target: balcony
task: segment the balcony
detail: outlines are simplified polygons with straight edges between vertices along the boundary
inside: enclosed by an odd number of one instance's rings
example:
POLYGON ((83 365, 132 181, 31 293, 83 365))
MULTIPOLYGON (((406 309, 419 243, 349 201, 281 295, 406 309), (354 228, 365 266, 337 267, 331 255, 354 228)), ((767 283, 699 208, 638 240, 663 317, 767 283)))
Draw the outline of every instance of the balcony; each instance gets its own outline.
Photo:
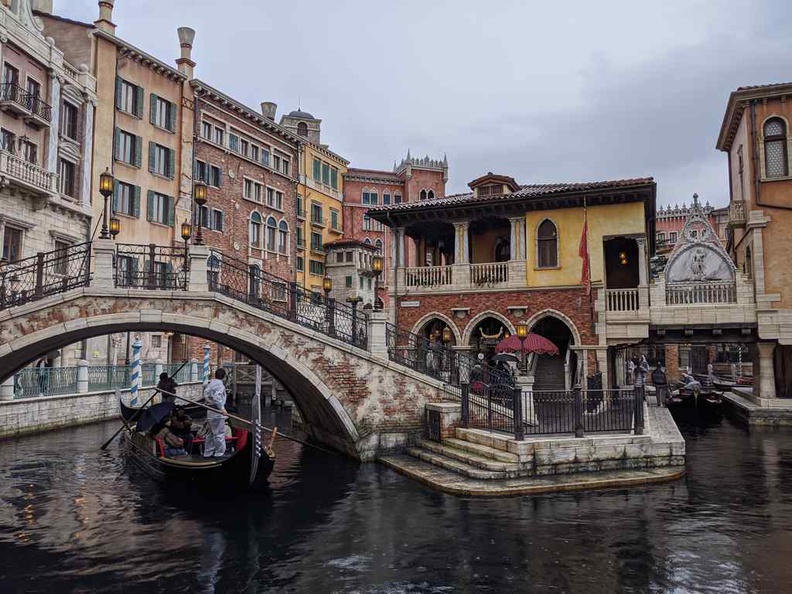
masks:
POLYGON ((326 224, 325 220, 321 217, 313 217, 312 215, 311 222, 312 226, 318 227, 321 228, 325 228, 326 224))
POLYGON ((728 281, 708 281, 710 282, 666 285, 666 305, 672 306, 698 304, 731 304, 736 303, 736 283, 728 281))
POLYGON ((11 184, 39 195, 47 196, 56 194, 57 189, 57 175, 23 159, 5 150, 0 150, 0 175, 11 184))
POLYGON ((728 223, 730 227, 743 227, 747 222, 747 217, 745 201, 741 200, 733 200, 729 206, 729 218, 728 223))
POLYGON ((606 289, 605 291, 607 312, 619 312, 636 311, 640 308, 639 288, 632 288, 630 289, 606 289))
POLYGON ((35 127, 40 128, 49 126, 52 118, 52 107, 36 95, 32 95, 18 85, 11 83, 3 83, 0 87, 0 109, 10 112, 22 117, 29 123, 35 127))
POLYGON ((432 266, 430 267, 410 267, 402 269, 404 277, 404 286, 413 289, 445 289, 453 287, 453 266, 432 266))
POLYGON ((37 96, 29 95, 28 102, 29 100, 30 114, 26 119, 29 124, 37 128, 49 127, 52 119, 52 107, 37 96))
POLYGON ((312 244, 310 248, 310 249, 313 254, 319 255, 323 255, 327 252, 326 251, 322 245, 312 244))
POLYGON ((509 273, 508 262, 498 262, 494 263, 470 264, 470 279, 473 286, 480 287, 489 287, 504 286, 508 284, 509 278, 509 273))
POLYGON ((524 260, 511 260, 513 261, 470 264, 457 264, 442 266, 410 267, 398 268, 396 272, 398 278, 397 283, 401 290, 406 290, 412 293, 419 292, 435 292, 440 293, 459 290, 475 290, 480 291, 522 288, 526 287, 526 264, 524 260))

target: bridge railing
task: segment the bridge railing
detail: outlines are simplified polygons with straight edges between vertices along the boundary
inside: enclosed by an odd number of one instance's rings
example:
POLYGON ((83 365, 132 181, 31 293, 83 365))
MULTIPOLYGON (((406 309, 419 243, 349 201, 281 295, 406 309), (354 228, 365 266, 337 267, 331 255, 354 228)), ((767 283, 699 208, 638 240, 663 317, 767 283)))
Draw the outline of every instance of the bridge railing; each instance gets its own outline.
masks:
POLYGON ((186 290, 188 279, 188 257, 187 250, 183 247, 131 244, 117 244, 116 248, 115 271, 115 286, 126 288, 136 288, 152 290, 186 290))
POLYGON ((90 282, 91 243, 87 242, 48 252, 40 252, 33 256, 16 262, 0 264, 0 310, 20 305, 83 286, 87 286, 90 282))
POLYGON ((209 290, 218 292, 326 335, 363 349, 368 347, 368 316, 357 308, 357 304, 349 306, 319 293, 306 291, 293 282, 277 277, 243 261, 212 249, 207 265, 207 278, 209 290))

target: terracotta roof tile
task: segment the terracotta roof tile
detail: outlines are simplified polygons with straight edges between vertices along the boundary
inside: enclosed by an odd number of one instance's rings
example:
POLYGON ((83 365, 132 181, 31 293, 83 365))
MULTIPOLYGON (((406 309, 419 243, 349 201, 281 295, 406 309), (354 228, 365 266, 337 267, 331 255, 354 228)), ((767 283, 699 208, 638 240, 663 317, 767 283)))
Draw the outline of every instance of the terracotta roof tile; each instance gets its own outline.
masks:
POLYGON ((788 83, 774 83, 759 85, 753 85, 741 86, 737 88, 737 91, 742 91, 762 89, 771 89, 777 87, 781 87, 788 86, 792 85, 792 83, 786 82, 788 83))

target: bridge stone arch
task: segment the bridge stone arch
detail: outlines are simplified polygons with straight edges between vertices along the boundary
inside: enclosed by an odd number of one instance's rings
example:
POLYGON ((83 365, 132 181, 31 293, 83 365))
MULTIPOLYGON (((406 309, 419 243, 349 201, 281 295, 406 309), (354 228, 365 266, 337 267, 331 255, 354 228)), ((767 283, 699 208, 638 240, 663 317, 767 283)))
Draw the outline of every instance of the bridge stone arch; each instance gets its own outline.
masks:
POLYGON ((0 321, 0 382, 43 354, 83 339, 123 331, 174 331, 216 342, 243 353, 262 366, 291 391, 310 436, 319 442, 361 459, 372 459, 378 452, 406 444, 411 433, 421 432, 425 402, 441 400, 445 394, 441 383, 381 359, 369 353, 216 293, 170 293, 162 291, 78 290, 2 312, 0 321))

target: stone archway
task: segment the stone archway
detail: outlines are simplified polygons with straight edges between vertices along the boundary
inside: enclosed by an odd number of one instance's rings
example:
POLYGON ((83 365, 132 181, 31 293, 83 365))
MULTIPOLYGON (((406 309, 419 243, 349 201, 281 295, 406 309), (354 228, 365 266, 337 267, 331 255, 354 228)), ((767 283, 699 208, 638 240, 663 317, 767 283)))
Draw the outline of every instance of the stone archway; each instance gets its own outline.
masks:
POLYGON ((558 310, 550 309, 546 309, 536 313, 529 318, 526 323, 530 331, 534 331, 534 329, 539 322, 545 318, 550 317, 556 318, 565 324, 569 330, 573 340, 573 344, 578 345, 582 345, 581 337, 579 332, 573 321, 567 316, 558 310))
POLYGON ((469 345, 473 332, 479 323, 486 318, 491 317, 501 322, 511 335, 515 333, 515 328, 505 316, 495 311, 488 310, 478 314, 472 318, 465 328, 462 335, 461 345, 469 345))
POLYGON ((422 335, 426 325, 430 323, 434 320, 441 322, 447 327, 450 328, 453 334, 453 342, 452 346, 463 344, 458 329, 451 318, 439 312, 432 312, 421 317, 414 325, 412 329, 412 334, 422 335))

